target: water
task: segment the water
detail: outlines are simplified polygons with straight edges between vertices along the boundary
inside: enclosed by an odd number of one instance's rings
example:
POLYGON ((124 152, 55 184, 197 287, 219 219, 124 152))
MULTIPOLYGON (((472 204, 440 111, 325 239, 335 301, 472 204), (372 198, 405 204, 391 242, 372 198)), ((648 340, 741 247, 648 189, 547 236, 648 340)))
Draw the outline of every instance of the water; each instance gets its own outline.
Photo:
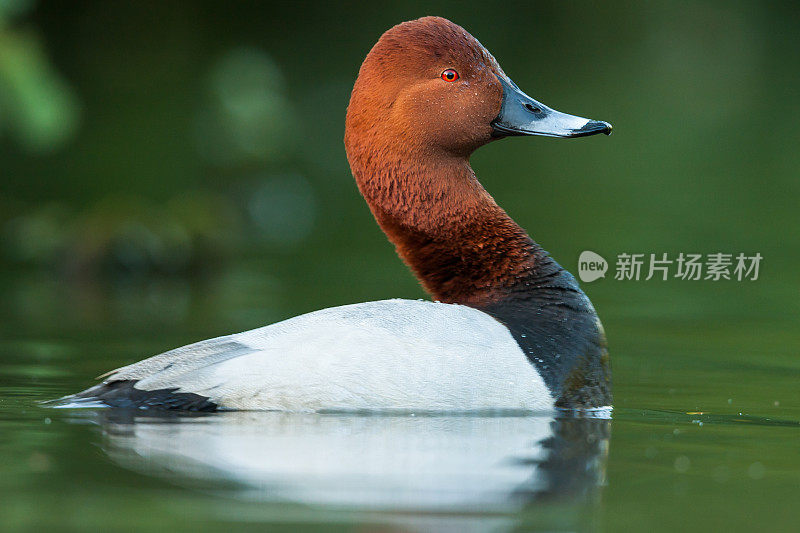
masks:
POLYGON ((694 530, 790 530, 800 514, 793 502, 800 489, 800 418, 792 344, 783 342, 781 323, 759 326, 759 339, 742 333, 742 324, 694 317, 689 322, 630 320, 631 309, 605 294, 607 313, 602 313, 614 347, 615 410, 610 418, 577 418, 565 415, 420 415, 233 413, 158 416, 140 412, 82 409, 44 409, 37 402, 80 389, 102 371, 190 340, 228 331, 223 329, 264 315, 300 312, 298 302, 261 311, 246 304, 262 282, 246 273, 261 262, 256 259, 211 285, 142 281, 138 286, 50 287, 41 279, 23 272, 5 278, 4 339, 0 345, 0 487, 3 497, 0 518, 4 530, 122 528, 160 530, 165 523, 175 530, 260 529, 266 524, 279 530, 499 531, 694 530), (127 315, 102 312, 128 301, 127 315), (36 286, 38 304, 19 306, 36 286), (171 322, 155 310, 172 309, 171 322), (45 314, 59 319, 38 320, 45 314))

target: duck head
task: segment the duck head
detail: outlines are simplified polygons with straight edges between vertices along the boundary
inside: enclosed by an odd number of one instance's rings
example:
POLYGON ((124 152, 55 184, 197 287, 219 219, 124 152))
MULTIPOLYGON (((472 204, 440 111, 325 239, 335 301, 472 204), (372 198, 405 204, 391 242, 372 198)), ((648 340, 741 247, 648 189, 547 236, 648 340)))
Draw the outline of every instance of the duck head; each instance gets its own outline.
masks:
POLYGON ((469 154, 481 145, 506 136, 537 135, 569 138, 611 132, 611 124, 558 112, 525 94, 505 73, 496 60, 480 42, 459 26, 441 17, 426 17, 397 25, 384 33, 363 62, 351 98, 347 120, 346 144, 350 144, 350 133, 356 131, 363 135, 369 131, 373 133, 370 143, 379 137, 400 140, 409 147, 441 150, 458 155, 469 154))

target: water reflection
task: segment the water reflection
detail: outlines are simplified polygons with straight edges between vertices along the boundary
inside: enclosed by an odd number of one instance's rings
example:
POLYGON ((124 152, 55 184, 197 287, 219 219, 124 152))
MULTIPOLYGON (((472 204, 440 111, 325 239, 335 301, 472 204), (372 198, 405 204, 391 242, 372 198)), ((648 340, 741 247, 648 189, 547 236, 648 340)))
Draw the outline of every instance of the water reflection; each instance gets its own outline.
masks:
POLYGON ((180 484, 198 486, 242 499, 354 508, 392 510, 517 511, 536 501, 591 501, 603 484, 611 420, 538 416, 397 416, 234 412, 195 416, 154 416, 137 411, 101 410, 95 414, 103 432, 103 449, 116 462, 130 469, 161 476, 180 484))

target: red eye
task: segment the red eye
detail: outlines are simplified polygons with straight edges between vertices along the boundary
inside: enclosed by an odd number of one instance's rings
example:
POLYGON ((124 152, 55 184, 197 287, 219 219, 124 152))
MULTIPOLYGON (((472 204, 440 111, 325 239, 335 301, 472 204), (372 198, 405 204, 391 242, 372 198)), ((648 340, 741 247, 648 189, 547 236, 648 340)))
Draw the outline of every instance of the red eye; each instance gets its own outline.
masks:
POLYGON ((445 81, 449 82, 453 82, 459 79, 459 75, 458 72, 452 69, 448 69, 444 71, 443 71, 441 75, 441 78, 445 81))

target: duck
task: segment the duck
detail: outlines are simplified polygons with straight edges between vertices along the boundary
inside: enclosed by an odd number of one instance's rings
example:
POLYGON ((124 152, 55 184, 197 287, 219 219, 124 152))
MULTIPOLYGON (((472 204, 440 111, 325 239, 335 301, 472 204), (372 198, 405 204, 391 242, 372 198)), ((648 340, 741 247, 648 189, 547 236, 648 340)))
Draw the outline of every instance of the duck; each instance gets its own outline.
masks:
POLYGON ((506 74, 492 54, 464 28, 444 18, 429 16, 399 24, 384 32, 361 64, 346 111, 344 145, 352 174, 375 219, 432 300, 390 299, 326 308, 249 331, 196 342, 100 375, 101 383, 59 400, 62 407, 94 406, 183 411, 252 410, 303 412, 378 411, 434 412, 587 410, 609 408, 612 402, 610 360, 604 331, 593 305, 574 279, 498 205, 478 180, 468 160, 475 149, 500 139, 517 136, 581 137, 611 133, 611 124, 559 112, 528 96, 506 74))

